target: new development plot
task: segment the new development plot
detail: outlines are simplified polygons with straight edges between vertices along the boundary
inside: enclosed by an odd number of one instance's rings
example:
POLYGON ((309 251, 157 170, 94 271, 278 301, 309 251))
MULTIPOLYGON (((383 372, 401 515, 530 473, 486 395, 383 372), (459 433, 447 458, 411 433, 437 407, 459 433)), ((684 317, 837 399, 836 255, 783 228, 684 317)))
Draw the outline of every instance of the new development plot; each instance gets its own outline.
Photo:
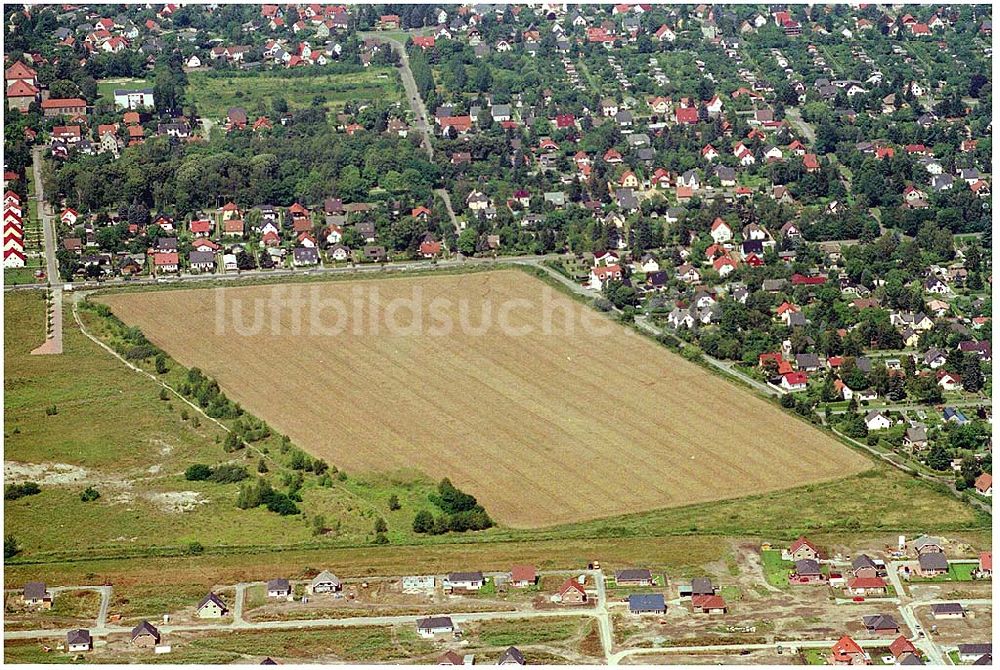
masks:
MULTIPOLYGON (((868 461, 818 431, 628 330, 608 322, 592 328, 592 311, 518 271, 274 287, 264 286, 109 295, 99 298, 187 367, 198 367, 217 379, 227 394, 310 452, 350 471, 417 468, 437 478, 446 476, 478 497, 495 519, 514 527, 535 527, 766 492, 845 476, 866 469, 868 461), (320 333, 306 321, 295 331, 294 297, 304 299, 302 316, 318 301, 339 301, 348 308, 336 335, 320 333), (405 332, 371 331, 374 314, 391 315, 405 332), (425 327, 410 329, 414 310, 394 308, 400 300, 415 300, 425 327), (252 331, 254 300, 263 318, 255 333, 237 334, 239 322, 252 331), (437 320, 449 319, 455 326, 443 336, 429 332, 437 320), (494 316, 492 325, 479 328, 485 308, 494 316), (276 295, 281 309, 266 306, 276 295)), ((336 320, 329 309, 323 322, 330 330, 336 320)))

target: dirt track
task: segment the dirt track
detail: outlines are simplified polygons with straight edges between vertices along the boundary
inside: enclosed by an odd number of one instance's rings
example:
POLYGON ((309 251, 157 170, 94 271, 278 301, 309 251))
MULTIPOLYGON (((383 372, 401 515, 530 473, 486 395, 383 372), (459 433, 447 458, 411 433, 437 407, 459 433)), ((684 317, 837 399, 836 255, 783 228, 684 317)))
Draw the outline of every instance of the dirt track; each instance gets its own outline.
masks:
MULTIPOLYGON (((522 273, 507 271, 464 275, 272 287, 266 286, 111 295, 101 297, 125 322, 136 325, 185 366, 197 366, 217 379, 227 394, 313 454, 349 471, 417 468, 436 478, 446 476, 476 495, 497 520, 515 527, 534 527, 765 492, 844 476, 866 469, 868 461, 823 434, 619 325, 602 322, 604 332, 589 332, 580 322, 594 312, 522 273), (378 334, 357 326, 371 322, 370 300, 383 312, 393 301, 412 297, 418 288, 425 326, 439 323, 433 316, 480 324, 480 308, 490 301, 495 317, 506 303, 510 328, 532 330, 524 335, 505 334, 494 324, 481 334, 458 328, 443 336, 420 333, 389 334, 383 320, 378 334), (296 334, 289 304, 298 290, 305 299, 304 314, 315 299, 341 299, 349 312, 338 335, 319 334, 307 324, 296 334), (253 323, 248 302, 267 298, 283 290, 279 319, 266 309, 260 333, 245 336, 235 333, 233 300, 242 300, 246 324, 253 323), (543 333, 542 295, 549 295, 552 329, 543 333), (508 303, 525 297, 537 307, 508 303), (574 316, 573 330, 564 322, 567 314, 574 316)), ((410 311, 396 311, 396 323, 410 324, 410 311)), ((335 322, 329 309, 324 324, 335 322)))

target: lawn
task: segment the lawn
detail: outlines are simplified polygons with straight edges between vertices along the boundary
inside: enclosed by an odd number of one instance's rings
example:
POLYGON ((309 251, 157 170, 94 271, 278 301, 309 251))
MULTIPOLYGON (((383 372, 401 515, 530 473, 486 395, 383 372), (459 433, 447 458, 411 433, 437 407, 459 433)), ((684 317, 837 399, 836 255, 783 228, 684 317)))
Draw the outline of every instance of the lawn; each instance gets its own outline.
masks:
POLYGON ((113 102, 114 98, 114 90, 119 89, 133 90, 147 88, 151 87, 151 82, 145 79, 133 78, 112 78, 98 81, 98 93, 99 97, 113 102))
POLYGON ((911 577, 910 581, 914 583, 933 582, 973 581, 973 574, 978 568, 978 563, 963 563, 949 562, 949 568, 948 573, 935 577, 911 577))
POLYGON ((316 68, 305 75, 291 75, 281 70, 247 74, 221 75, 204 70, 188 73, 187 99, 195 105, 200 115, 212 119, 224 118, 231 107, 237 106, 245 108, 254 119, 259 112, 271 115, 273 99, 283 97, 291 109, 307 107, 317 95, 324 99, 324 107, 330 112, 340 111, 346 102, 374 101, 391 102, 402 99, 402 88, 398 73, 392 67, 372 67, 344 73, 325 73, 322 68, 316 68))
POLYGON ((790 570, 794 568, 794 563, 790 561, 782 560, 780 550, 766 550, 761 552, 761 560, 767 582, 774 586, 783 588, 788 586, 788 575, 790 570))

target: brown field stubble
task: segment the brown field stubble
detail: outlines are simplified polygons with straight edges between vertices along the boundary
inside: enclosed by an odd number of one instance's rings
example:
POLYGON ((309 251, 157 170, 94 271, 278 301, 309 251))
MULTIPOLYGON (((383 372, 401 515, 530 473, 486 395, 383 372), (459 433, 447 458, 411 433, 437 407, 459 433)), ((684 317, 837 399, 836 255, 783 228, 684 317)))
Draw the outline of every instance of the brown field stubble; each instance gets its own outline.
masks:
MULTIPOLYGON (((275 287, 261 286, 104 295, 100 298, 126 323, 139 326, 148 338, 185 366, 198 367, 218 380, 225 393, 312 454, 349 471, 419 469, 436 478, 445 476, 477 497, 497 521, 513 527, 536 527, 761 493, 847 476, 866 469, 870 462, 819 431, 623 327, 606 323, 603 333, 590 332, 580 324, 587 308, 517 270, 461 275, 325 283, 279 289, 342 299, 349 312, 342 332, 333 336, 291 329, 292 311, 281 312, 281 328, 272 331, 270 313, 260 333, 239 336, 228 316, 217 329, 217 290, 228 303, 269 297, 275 287), (493 325, 482 335, 457 328, 448 335, 355 332, 350 307, 357 290, 369 301, 374 290, 381 310, 394 299, 413 297, 415 288, 421 290, 426 322, 431 299, 447 299, 446 314, 459 323, 459 300, 468 300, 468 321, 478 325, 481 304, 491 300, 495 310, 506 301, 524 297, 539 307, 545 294, 553 306, 552 328, 543 333, 541 308, 516 307, 508 311, 508 325, 532 332, 514 336, 493 325), (572 331, 563 315, 574 315, 572 331)), ((408 324, 409 311, 397 312, 397 323, 408 324)))

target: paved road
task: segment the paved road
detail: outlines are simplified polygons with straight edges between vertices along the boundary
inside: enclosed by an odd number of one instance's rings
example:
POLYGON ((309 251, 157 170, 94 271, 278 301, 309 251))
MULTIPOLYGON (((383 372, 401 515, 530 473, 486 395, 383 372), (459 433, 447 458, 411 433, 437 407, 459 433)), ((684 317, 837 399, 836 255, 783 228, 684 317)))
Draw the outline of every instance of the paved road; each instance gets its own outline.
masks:
POLYGON ((440 196, 444 203, 449 217, 457 235, 461 234, 461 227, 458 221, 451 202, 450 195, 447 189, 441 188, 433 191, 440 196))
POLYGON ((233 612, 234 626, 243 626, 247 623, 243 617, 243 612, 245 600, 245 594, 248 584, 244 583, 240 583, 235 586, 235 592, 233 612))
POLYGON ((414 116, 413 128, 422 135, 421 143, 429 158, 433 159, 433 147, 431 135, 431 127, 428 121, 429 116, 427 112, 425 104, 417 87, 410 66, 404 43, 383 33, 373 32, 359 32, 358 35, 360 39, 372 38, 387 42, 390 46, 400 57, 401 67, 399 68, 402 82, 414 116))
MULTIPOLYGON (((295 269, 257 270, 217 274, 192 274, 182 273, 166 277, 146 277, 138 279, 117 278, 76 285, 73 290, 78 293, 107 288, 118 288, 136 286, 209 283, 214 282, 234 282, 273 278, 287 279, 291 281, 317 275, 340 275, 409 272, 459 267, 471 264, 487 265, 508 263, 536 265, 545 260, 561 258, 560 254, 501 256, 496 258, 459 256, 450 260, 439 260, 434 263, 426 261, 393 262, 381 264, 366 264, 338 267, 318 267, 306 270, 295 269)), ((45 284, 27 284, 8 287, 4 290, 36 290, 45 288, 45 284)))
POLYGON ((52 324, 46 335, 46 341, 30 353, 35 354, 61 354, 63 350, 63 332, 62 328, 63 310, 63 288, 58 270, 56 251, 57 238, 54 215, 45 200, 42 173, 42 147, 34 147, 33 152, 33 176, 35 183, 34 197, 37 203, 37 210, 41 220, 46 267, 47 281, 51 288, 52 303, 50 309, 52 324))
POLYGON ((786 118, 791 124, 805 139, 807 144, 812 145, 816 140, 815 132, 809 123, 805 122, 801 115, 800 110, 796 107, 789 107, 785 109, 786 118))
MULTIPOLYGON (((868 411, 876 410, 883 411, 906 411, 927 410, 929 409, 926 405, 911 404, 875 405, 868 405, 864 409, 868 411)), ((972 407, 977 408, 983 406, 990 406, 991 400, 983 398, 978 400, 951 402, 942 403, 949 407, 967 408, 972 407)), ((847 413, 846 409, 831 410, 831 414, 837 415, 847 413)))

